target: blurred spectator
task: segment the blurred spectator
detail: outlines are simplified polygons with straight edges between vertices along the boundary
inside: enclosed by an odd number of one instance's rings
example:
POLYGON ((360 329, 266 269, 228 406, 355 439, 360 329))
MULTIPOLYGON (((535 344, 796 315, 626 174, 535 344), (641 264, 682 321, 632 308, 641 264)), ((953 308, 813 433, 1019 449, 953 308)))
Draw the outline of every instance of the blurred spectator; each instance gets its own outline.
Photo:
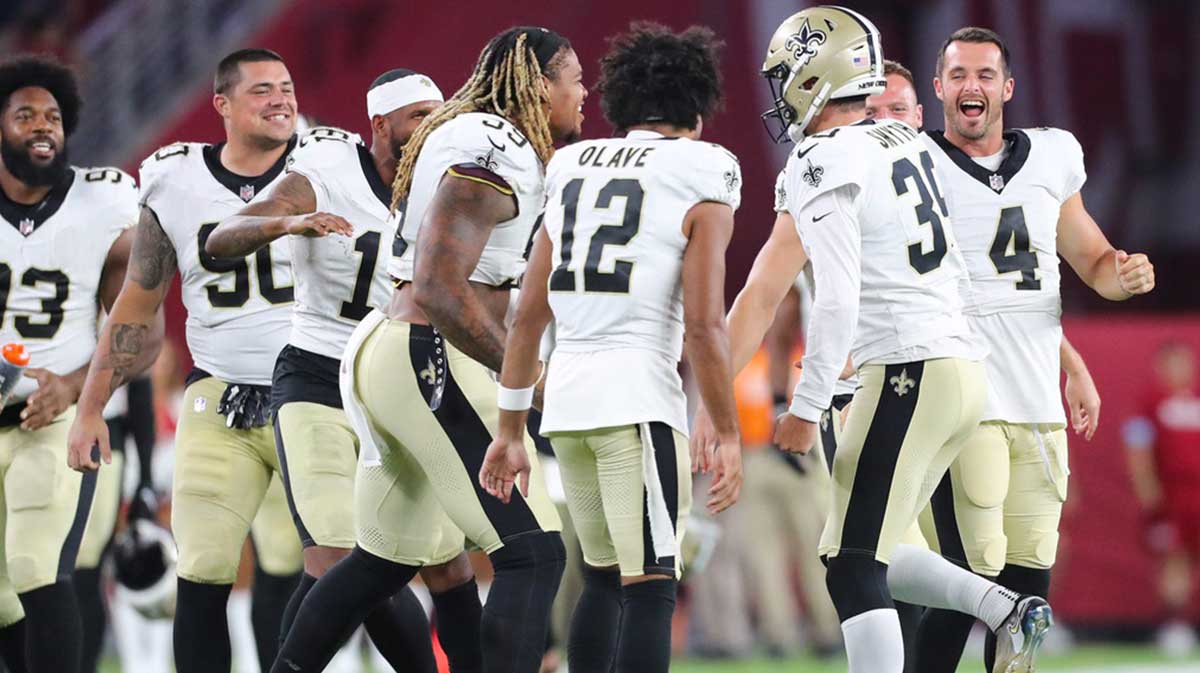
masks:
POLYGON ((1148 393, 1140 415, 1126 421, 1123 431, 1134 489, 1145 513, 1147 546, 1162 559, 1160 585, 1161 597, 1168 611, 1168 620, 1159 633, 1159 645, 1170 654, 1182 657, 1196 648, 1198 638, 1186 619, 1194 614, 1194 574, 1200 561, 1200 390, 1197 385, 1195 354, 1191 347, 1180 342, 1167 342, 1159 348, 1154 357, 1155 383, 1148 393))

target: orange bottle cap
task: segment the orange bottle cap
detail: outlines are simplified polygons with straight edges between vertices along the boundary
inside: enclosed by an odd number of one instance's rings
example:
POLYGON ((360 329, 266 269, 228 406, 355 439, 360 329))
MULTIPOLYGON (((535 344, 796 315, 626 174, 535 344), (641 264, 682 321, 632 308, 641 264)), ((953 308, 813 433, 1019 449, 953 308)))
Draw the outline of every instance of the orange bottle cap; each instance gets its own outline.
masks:
POLYGON ((0 353, 5 361, 17 366, 24 367, 28 365, 30 361, 30 357, 22 343, 7 343, 0 349, 0 353))

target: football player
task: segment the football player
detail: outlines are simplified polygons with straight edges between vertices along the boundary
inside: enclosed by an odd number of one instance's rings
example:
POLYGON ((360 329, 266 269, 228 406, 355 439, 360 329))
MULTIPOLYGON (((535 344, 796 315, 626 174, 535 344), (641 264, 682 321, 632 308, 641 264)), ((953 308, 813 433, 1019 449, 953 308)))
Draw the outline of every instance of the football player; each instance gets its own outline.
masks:
MULTIPOLYGON (((402 148, 422 120, 442 103, 442 94, 430 78, 410 70, 396 69, 379 76, 367 92, 367 107, 373 135, 369 150, 358 136, 335 128, 317 127, 303 136, 289 159, 285 175, 266 200, 251 204, 221 223, 206 242, 206 252, 217 257, 244 257, 286 235, 291 245, 296 298, 289 341, 277 360, 271 392, 276 442, 294 522, 304 544, 305 573, 285 615, 282 632, 285 636, 306 594, 331 566, 350 552, 356 542, 354 484, 359 442, 343 410, 338 383, 339 360, 355 325, 372 309, 386 304, 392 288, 379 257, 381 246, 395 240, 395 224, 389 219, 392 183, 402 148)), ((480 603, 470 564, 462 550, 461 535, 447 535, 448 547, 422 573, 444 626, 442 639, 455 671, 480 670, 478 632, 480 603)), ((395 670, 436 671, 425 612, 408 587, 365 617, 364 625, 376 646, 395 670)), ((378 528, 376 509, 357 512, 359 524, 378 528)))
POLYGON ((541 27, 515 27, 495 36, 485 47, 467 83, 419 126, 406 146, 393 186, 393 204, 407 202, 387 270, 398 284, 386 309, 368 314, 354 332, 341 361, 343 402, 363 444, 355 490, 359 505, 377 513, 378 527, 360 527, 356 548, 325 575, 307 597, 272 670, 277 673, 320 670, 345 632, 361 620, 376 602, 399 591, 422 567, 435 560, 449 527, 429 523, 447 515, 470 542, 489 554, 495 573, 480 623, 485 671, 537 672, 546 643, 549 613, 565 559, 558 516, 536 467, 530 495, 504 505, 478 487, 474 479, 497 428, 498 413, 493 373, 501 368, 510 288, 525 269, 523 255, 544 202, 543 170, 556 142, 578 137, 585 91, 578 59, 565 38, 541 27))
POLYGON ((576 609, 567 647, 569 669, 583 673, 655 673, 668 671, 683 524, 692 503, 686 401, 677 367, 685 346, 720 439, 717 473, 706 508, 714 515, 735 503, 741 486, 741 450, 724 322, 724 259, 740 197, 741 173, 736 157, 718 145, 699 141, 705 119, 721 101, 714 34, 696 26, 678 35, 654 24, 634 24, 629 32, 615 37, 601 64, 601 108, 621 138, 580 142, 558 151, 547 167, 547 204, 542 228, 538 230, 506 348, 498 396, 501 423, 479 474, 480 485, 507 504, 512 501, 515 481, 520 495, 528 497, 531 466, 525 447, 525 420, 538 379, 539 344, 548 323, 554 322, 555 346, 549 363, 541 432, 549 437, 558 460, 572 520, 578 531, 586 565, 585 588, 576 609))
MULTIPOLYGON (((175 663, 181 673, 230 670, 230 643, 225 609, 246 535, 270 487, 283 502, 273 433, 267 424, 272 364, 288 337, 293 292, 288 245, 282 240, 243 259, 219 260, 204 252, 204 242, 221 218, 264 195, 283 173, 285 159, 295 145, 296 98, 291 78, 280 56, 266 49, 245 49, 226 56, 217 67, 213 104, 224 120, 226 140, 218 144, 178 143, 157 150, 141 166, 142 206, 133 247, 130 277, 105 325, 71 436, 71 466, 84 471, 98 468, 88 448, 99 442, 105 461, 109 455, 108 435, 100 413, 111 392, 143 369, 136 360, 144 356, 149 321, 161 305, 177 269, 181 275, 183 300, 188 311, 187 340, 196 367, 189 376, 178 428, 171 526, 178 546, 178 604, 175 620, 175 663)), ((269 529, 271 541, 256 544, 264 569, 276 575, 269 609, 255 621, 272 623, 274 628, 256 627, 260 660, 273 661, 282 611, 295 586, 291 577, 301 566, 299 537, 286 521, 269 529)))
MULTIPOLYGON (((933 87, 943 106, 946 131, 927 133, 924 139, 945 204, 952 214, 971 282, 966 304, 969 322, 991 349, 986 362, 988 393, 980 427, 971 435, 932 504, 943 553, 1020 593, 1047 596, 1056 553, 1061 509, 1068 492, 1067 426, 1059 391, 1059 367, 1066 370, 1073 429, 1089 438, 1098 420, 1098 397, 1080 396, 1078 389, 1092 386, 1089 374, 1062 339, 1059 255, 1102 297, 1118 302, 1154 289, 1154 268, 1146 256, 1114 249, 1084 206, 1080 190, 1086 178, 1082 148, 1070 132, 1052 128, 1004 129, 1003 106, 1014 94, 1010 55, 999 35, 987 29, 968 27, 949 35, 939 53, 933 87)), ((918 665, 922 671, 954 671, 971 625, 970 618, 934 612, 927 615, 920 650, 932 656, 918 665)))
MULTIPOLYGON (((97 306, 112 307, 123 280, 137 214, 137 187, 130 176, 115 168, 80 169, 69 164, 67 140, 78 124, 81 102, 74 73, 60 64, 36 58, 21 58, 0 64, 0 234, 0 343, 22 342, 32 361, 0 416, 0 476, 6 484, 0 516, 6 532, 0 563, 0 653, 13 671, 74 673, 80 670, 83 634, 72 578, 98 475, 82 477, 67 467, 67 434, 96 342, 97 306)), ((155 350, 161 329, 153 313, 147 317, 147 351, 155 350)), ((114 467, 105 476, 120 476, 114 467)))

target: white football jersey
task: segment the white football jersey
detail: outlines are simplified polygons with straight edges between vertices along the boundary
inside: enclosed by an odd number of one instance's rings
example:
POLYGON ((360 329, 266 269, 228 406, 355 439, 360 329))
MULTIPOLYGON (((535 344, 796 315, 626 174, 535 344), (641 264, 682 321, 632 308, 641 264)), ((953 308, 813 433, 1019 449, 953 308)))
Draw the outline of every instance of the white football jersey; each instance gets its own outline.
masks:
MULTIPOLYGON (((795 278, 794 285, 801 297, 801 330, 806 334, 809 317, 808 312, 815 294, 815 284, 812 271, 811 261, 804 267, 804 271, 795 278)), ((787 206, 786 167, 777 175, 774 194, 774 209, 776 213, 787 213, 787 206)), ((834 395, 853 395, 858 387, 858 378, 856 374, 846 379, 839 379, 835 386, 834 395)))
POLYGON ((1005 135, 1006 155, 996 170, 988 170, 945 139, 939 130, 925 134, 925 143, 936 163, 938 179, 955 223, 955 229, 971 280, 966 309, 973 328, 987 340, 991 350, 987 360, 989 395, 983 420, 1066 425, 1059 389, 1059 350, 1062 337, 1059 259, 1056 246, 1058 220, 1062 203, 1079 191, 1086 179, 1081 146, 1070 132, 1054 129, 1009 130, 1005 135))
MULTIPOLYGON (((0 192, 0 343, 23 342, 30 356, 30 367, 44 368, 63 376, 89 363, 97 344, 98 295, 103 268, 111 247, 120 234, 136 222, 138 215, 138 192, 133 178, 116 168, 72 168, 38 205, 26 206, 11 201, 0 192)), ((22 377, 9 404, 24 400, 38 388, 35 380, 22 377)))
POLYGON ((220 144, 178 143, 161 148, 141 163, 142 203, 153 211, 174 248, 182 281, 182 299, 188 313, 186 328, 188 346, 196 367, 224 381, 269 386, 276 357, 289 338, 293 292, 289 241, 280 239, 241 260, 217 259, 203 252, 203 244, 221 220, 264 196, 283 173, 286 156, 296 146, 294 138, 284 155, 270 170, 258 177, 237 176, 219 163, 220 144))
POLYGON ((381 247, 393 245, 396 227, 389 222, 391 187, 384 183, 369 152, 358 135, 333 128, 319 127, 302 136, 285 169, 308 178, 316 196, 317 211, 342 216, 354 226, 353 238, 337 234, 321 237, 290 236, 296 304, 293 308, 290 344, 302 349, 339 360, 357 323, 372 309, 386 304, 391 294, 391 284, 379 259, 381 247))
POLYGON ((518 213, 514 218, 496 225, 470 278, 474 282, 495 286, 511 283, 521 276, 525 267, 525 253, 535 224, 544 204, 544 168, 532 145, 524 135, 505 118, 485 113, 466 113, 453 118, 431 133, 420 150, 398 237, 388 268, 389 275, 403 281, 411 281, 413 276, 415 245, 420 228, 436 191, 447 171, 456 166, 478 167, 502 178, 512 191, 518 206, 518 213))
POLYGON ((787 167, 787 210, 794 215, 801 240, 806 241, 806 232, 820 226, 819 217, 803 218, 802 209, 817 196, 842 187, 850 187, 860 229, 862 270, 859 313, 851 353, 856 368, 869 363, 890 364, 941 357, 966 356, 954 346, 944 352, 938 341, 961 336, 970 343, 970 330, 964 315, 959 283, 965 283, 966 273, 943 195, 936 182, 932 157, 909 126, 895 120, 866 120, 810 136, 790 155, 787 167))
POLYGON ((695 204, 708 201, 726 204, 736 210, 740 201, 741 173, 736 157, 718 145, 681 138, 668 138, 650 131, 632 131, 626 137, 580 142, 557 151, 547 169, 547 204, 543 222, 553 246, 553 271, 549 280, 549 301, 554 314, 555 345, 548 370, 542 432, 585 430, 655 421, 664 422, 687 434, 686 399, 677 369, 683 347, 683 256, 689 240, 683 234, 684 217, 695 204))

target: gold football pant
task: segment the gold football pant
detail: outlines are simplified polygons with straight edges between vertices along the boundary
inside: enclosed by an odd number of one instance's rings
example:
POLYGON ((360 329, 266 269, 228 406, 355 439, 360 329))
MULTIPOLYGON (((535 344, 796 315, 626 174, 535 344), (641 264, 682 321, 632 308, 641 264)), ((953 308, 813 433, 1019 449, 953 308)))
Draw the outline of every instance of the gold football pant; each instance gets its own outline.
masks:
POLYGON ((1055 563, 1062 506, 1066 499, 1068 478, 1067 435, 1062 427, 989 421, 979 425, 933 495, 930 507, 933 516, 922 516, 926 537, 936 542, 940 553, 982 575, 996 577, 1007 564, 1036 569, 1050 569, 1055 563))
POLYGON ((353 498, 359 446, 358 439, 342 409, 312 402, 299 401, 283 403, 275 414, 276 439, 293 518, 303 544, 349 549, 355 545, 354 502, 353 498))
POLYGON ((21 620, 23 613, 17 595, 71 578, 95 488, 96 473, 83 475, 67 467, 67 437, 76 409, 72 406, 48 425, 32 432, 23 430, 17 425, 0 427, 0 574, 0 627, 21 620))
POLYGON ((92 569, 98 566, 104 551, 113 536, 121 503, 121 488, 125 456, 123 451, 113 450, 111 464, 101 466, 97 474, 96 488, 76 562, 76 569, 92 569))
POLYGON ((227 384, 213 377, 207 377, 192 384, 186 389, 176 435, 176 456, 172 509, 172 529, 179 551, 177 574, 183 579, 204 584, 232 584, 235 579, 242 548, 257 514, 264 517, 255 527, 255 542, 263 569, 272 574, 294 574, 302 565, 299 538, 291 521, 277 473, 278 464, 272 427, 266 426, 245 430, 227 428, 225 417, 217 413, 217 406, 227 384), (274 492, 267 498, 269 487, 274 492))
POLYGON ((480 489, 477 478, 483 458, 498 426, 497 385, 485 367, 462 353, 428 326, 385 319, 367 335, 353 362, 343 364, 352 368, 354 394, 362 401, 368 422, 385 443, 379 456, 365 455, 359 469, 355 495, 359 545, 376 556, 407 565, 427 565, 447 561, 461 549, 461 539, 444 540, 458 529, 465 538, 489 554, 502 548, 506 540, 526 533, 561 530, 558 514, 547 493, 532 440, 526 437, 526 446, 533 468, 528 499, 515 492, 507 505, 480 489), (443 525, 447 514, 453 526, 443 525))
POLYGON ((619 566, 622 576, 657 574, 678 577, 682 569, 680 549, 684 535, 684 523, 691 506, 691 469, 686 437, 661 421, 578 432, 562 432, 549 435, 561 469, 562 480, 572 520, 578 533, 586 564, 597 567, 619 566))
POLYGON ((893 550, 911 528, 934 489, 978 423, 986 396, 983 364, 953 357, 893 365, 867 365, 860 369, 861 387, 855 395, 832 466, 832 506, 819 549, 821 555, 860 554, 887 563, 893 550))

